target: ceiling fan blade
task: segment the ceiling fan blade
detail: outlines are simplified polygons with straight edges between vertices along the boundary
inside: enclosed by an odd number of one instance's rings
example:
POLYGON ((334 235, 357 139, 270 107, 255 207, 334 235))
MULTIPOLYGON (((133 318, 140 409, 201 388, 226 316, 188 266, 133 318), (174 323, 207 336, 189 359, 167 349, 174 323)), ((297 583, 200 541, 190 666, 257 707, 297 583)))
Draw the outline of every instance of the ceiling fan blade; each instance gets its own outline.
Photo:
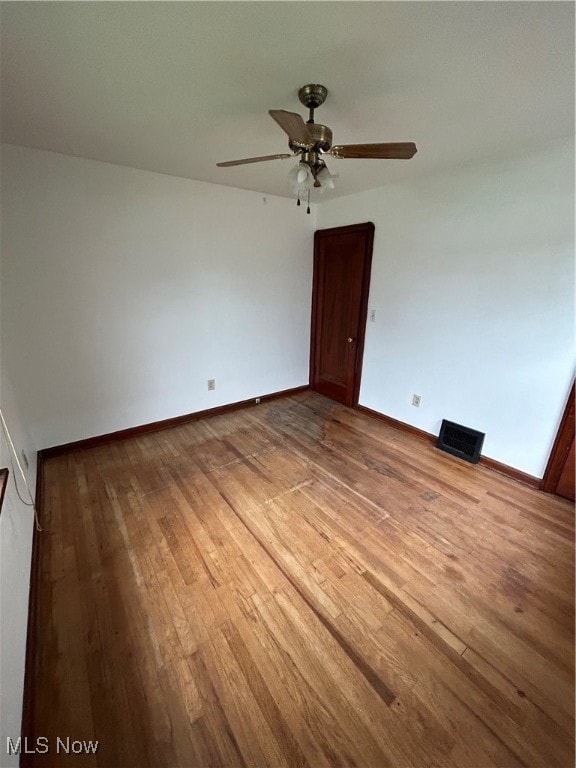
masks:
POLYGON ((300 145, 312 147, 314 142, 310 135, 306 124, 299 114, 282 110, 269 110, 269 114, 280 126, 288 135, 290 140, 300 145))
POLYGON ((247 158, 239 160, 220 162, 216 164, 219 167, 227 167, 245 164, 254 163, 271 160, 280 159, 286 159, 294 156, 287 153, 280 153, 282 154, 277 154, 265 156, 247 158))
POLYGON ((356 144, 333 146, 328 154, 336 158, 381 159, 411 159, 417 151, 415 143, 411 142, 404 142, 402 143, 388 143, 356 144))

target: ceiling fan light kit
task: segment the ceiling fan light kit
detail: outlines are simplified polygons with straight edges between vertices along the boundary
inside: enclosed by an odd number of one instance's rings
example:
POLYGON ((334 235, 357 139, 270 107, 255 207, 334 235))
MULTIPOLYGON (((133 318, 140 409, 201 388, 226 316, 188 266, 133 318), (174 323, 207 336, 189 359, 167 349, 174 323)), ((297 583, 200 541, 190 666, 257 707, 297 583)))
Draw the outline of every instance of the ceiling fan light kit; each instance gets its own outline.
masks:
POLYGON ((318 84, 308 84, 299 89, 298 95, 300 102, 309 109, 309 117, 306 123, 299 114, 282 110, 269 110, 269 114, 288 135, 288 145, 293 154, 278 154, 217 163, 218 167, 227 167, 276 159, 286 159, 292 157, 299 157, 299 164, 289 172, 288 178, 294 193, 298 195, 297 205, 300 205, 300 193, 308 192, 308 205, 307 212, 310 213, 310 189, 314 187, 324 189, 334 189, 334 180, 338 175, 331 174, 326 165, 322 156, 327 155, 339 159, 410 159, 417 152, 416 145, 412 142, 361 144, 332 146, 332 130, 325 125, 314 122, 314 111, 326 101, 328 92, 325 86, 318 84))

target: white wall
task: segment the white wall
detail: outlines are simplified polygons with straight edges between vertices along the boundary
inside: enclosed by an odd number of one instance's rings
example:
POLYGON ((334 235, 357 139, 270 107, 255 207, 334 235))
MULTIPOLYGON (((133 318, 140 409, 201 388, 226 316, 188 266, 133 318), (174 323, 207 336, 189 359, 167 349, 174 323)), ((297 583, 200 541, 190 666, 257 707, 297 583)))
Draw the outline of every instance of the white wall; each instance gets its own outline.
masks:
POLYGON ((437 435, 443 417, 486 432, 483 454, 541 478, 574 374, 574 155, 573 142, 557 142, 525 156, 496 164, 474 167, 325 202, 318 208, 318 227, 323 228, 371 220, 376 225, 369 307, 376 310, 376 322, 368 322, 360 404, 437 435), (419 410, 410 405, 413 393, 423 396, 419 410))
POLYGON ((307 216, 292 200, 260 194, 46 152, 5 145, 2 149, 3 352, 36 443, 42 448, 307 384, 314 215, 307 216), (216 390, 207 392, 207 378, 216 379, 216 390))
MULTIPOLYGON (((307 381, 313 219, 289 200, 254 193, 18 147, 2 147, 3 351, 23 411, 39 448, 54 445, 303 384, 307 381), (216 378, 216 390, 208 393, 205 379, 216 378)), ((509 161, 459 170, 319 204, 316 224, 326 227, 371 220, 376 224, 370 306, 376 310, 376 322, 368 324, 360 403, 435 434, 443 417, 486 431, 484 454, 528 473, 542 475, 574 371, 573 306, 574 232, 573 143, 559 142, 509 161), (409 405, 413 392, 423 397, 419 410, 409 405)))
POLYGON ((0 764, 4 768, 18 765, 18 756, 7 754, 7 738, 17 739, 21 732, 22 697, 23 693, 31 550, 34 519, 33 509, 22 502, 30 503, 35 490, 36 462, 36 448, 22 419, 3 367, 0 385, 0 406, 19 459, 23 449, 29 460, 28 470, 23 466, 26 482, 19 473, 15 457, 11 456, 7 439, 0 424, 0 467, 8 467, 10 472, 6 494, 0 517, 0 764), (19 497, 16 484, 23 501, 19 497))

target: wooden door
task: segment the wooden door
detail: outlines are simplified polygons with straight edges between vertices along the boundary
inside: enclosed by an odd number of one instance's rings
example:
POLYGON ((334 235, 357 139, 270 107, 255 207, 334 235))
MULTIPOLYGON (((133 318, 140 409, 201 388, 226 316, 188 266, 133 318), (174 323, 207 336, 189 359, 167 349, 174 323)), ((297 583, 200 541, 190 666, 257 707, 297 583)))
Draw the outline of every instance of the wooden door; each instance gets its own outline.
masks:
POLYGON ((548 463, 541 486, 543 491, 556 494, 574 501, 575 495, 575 388, 573 383, 568 401, 548 463))
POLYGON ((575 440, 573 438, 556 488, 556 494, 575 501, 575 440))
POLYGON ((320 230, 315 233, 311 347, 310 384, 312 389, 347 406, 356 405, 358 401, 364 341, 374 230, 372 222, 351 226, 320 230))

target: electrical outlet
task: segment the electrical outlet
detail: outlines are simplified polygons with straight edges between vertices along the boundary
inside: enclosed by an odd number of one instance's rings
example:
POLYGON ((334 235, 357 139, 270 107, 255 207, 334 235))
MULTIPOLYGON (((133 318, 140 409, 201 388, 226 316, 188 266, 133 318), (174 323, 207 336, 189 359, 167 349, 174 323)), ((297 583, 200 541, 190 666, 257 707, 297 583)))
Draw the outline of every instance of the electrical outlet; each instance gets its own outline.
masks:
POLYGON ((419 407, 421 403, 421 399, 422 399, 420 395, 414 394, 412 398, 412 405, 416 407, 419 407))
POLYGON ((375 309, 371 309, 370 312, 369 316, 370 322, 375 322, 376 317, 376 313, 375 309))
POLYGON ((21 452, 21 453, 24 464, 26 469, 30 468, 29 467, 29 463, 27 455, 23 449, 21 452))
POLYGON ((207 382, 207 386, 208 390, 215 390, 215 379, 208 379, 207 382))

